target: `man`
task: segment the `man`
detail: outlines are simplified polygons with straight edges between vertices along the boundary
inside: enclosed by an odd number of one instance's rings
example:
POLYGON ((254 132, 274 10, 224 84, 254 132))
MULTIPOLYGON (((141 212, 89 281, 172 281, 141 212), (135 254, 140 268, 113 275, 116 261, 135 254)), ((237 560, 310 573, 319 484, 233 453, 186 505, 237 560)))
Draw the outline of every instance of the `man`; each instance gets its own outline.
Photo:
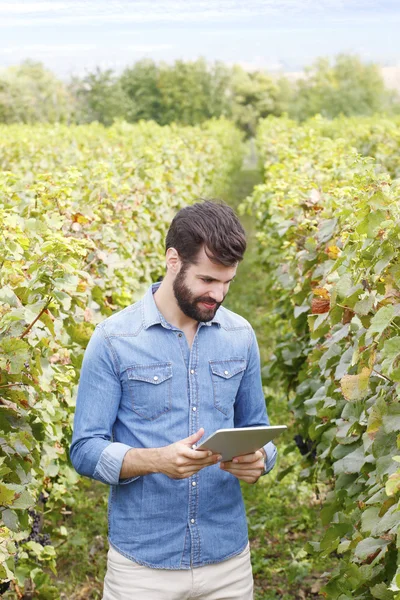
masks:
POLYGON ((141 600, 232 599, 249 600, 254 596, 246 516, 239 481, 254 483, 275 465, 276 449, 272 441, 260 450, 222 464, 220 456, 192 448, 201 440, 220 428, 269 425, 262 388, 258 345, 252 327, 244 318, 221 306, 246 248, 245 233, 234 211, 223 202, 204 201, 182 208, 173 219, 166 238, 166 274, 161 282, 153 283, 141 300, 106 319, 96 327, 85 353, 78 390, 73 438, 70 451, 72 463, 79 473, 110 485, 108 535, 110 544, 103 600, 141 600))

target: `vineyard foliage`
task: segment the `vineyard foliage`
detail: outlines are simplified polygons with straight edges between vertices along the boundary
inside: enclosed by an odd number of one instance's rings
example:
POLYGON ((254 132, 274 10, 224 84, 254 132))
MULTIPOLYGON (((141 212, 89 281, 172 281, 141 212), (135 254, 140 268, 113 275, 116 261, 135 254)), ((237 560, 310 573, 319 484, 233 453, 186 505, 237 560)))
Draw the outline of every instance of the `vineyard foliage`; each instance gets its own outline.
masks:
POLYGON ((62 514, 74 501, 74 489, 80 478, 71 466, 67 452, 71 439, 75 397, 84 350, 96 324, 107 316, 139 299, 149 284, 163 274, 165 234, 176 211, 202 197, 218 194, 242 162, 242 135, 226 120, 208 122, 199 127, 161 127, 152 122, 133 125, 120 122, 107 129, 97 123, 81 126, 1 126, 0 131, 0 245, 0 440, 0 508, 2 522, 0 528, 0 582, 15 581, 21 591, 28 582, 46 598, 57 597, 48 570, 55 572, 56 551, 53 545, 32 539, 32 510, 43 514, 44 509, 62 514))
POLYGON ((327 121, 317 117, 300 126, 289 120, 269 117, 260 124, 257 141, 260 155, 264 162, 264 181, 239 208, 240 213, 253 214, 256 220, 260 270, 266 277, 265 327, 270 336, 272 352, 263 374, 269 385, 286 391, 295 422, 295 429, 309 449, 302 474, 315 483, 317 494, 327 483, 329 491, 324 497, 321 520, 327 526, 323 538, 308 543, 308 551, 319 553, 323 557, 335 552, 342 560, 323 590, 327 597, 340 600, 376 598, 386 600, 400 597, 399 537, 400 454, 400 185, 392 176, 399 176, 400 124, 386 120, 350 119, 327 121))
POLYGON ((361 155, 373 157, 375 161, 375 172, 387 172, 395 179, 400 178, 400 118, 386 118, 368 117, 346 118, 342 117, 335 120, 322 119, 319 115, 307 121, 305 126, 312 129, 325 137, 336 139, 340 138, 345 139, 347 143, 356 148, 361 155))

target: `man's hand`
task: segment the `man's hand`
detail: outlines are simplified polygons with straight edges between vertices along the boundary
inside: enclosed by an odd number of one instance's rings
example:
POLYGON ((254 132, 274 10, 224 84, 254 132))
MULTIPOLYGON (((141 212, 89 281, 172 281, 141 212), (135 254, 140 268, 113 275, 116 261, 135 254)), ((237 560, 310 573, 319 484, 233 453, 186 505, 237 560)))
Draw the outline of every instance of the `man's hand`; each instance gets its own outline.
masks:
POLYGON ((262 448, 253 453, 232 458, 232 461, 220 462, 220 468, 229 472, 241 480, 251 484, 256 483, 264 471, 264 463, 266 456, 265 448, 262 448))
POLYGON ((184 439, 164 447, 158 449, 159 454, 157 471, 163 473, 173 479, 183 479, 189 477, 205 467, 216 464, 222 457, 207 450, 196 450, 192 449, 192 445, 196 443, 204 434, 204 430, 202 427, 194 434, 184 439))

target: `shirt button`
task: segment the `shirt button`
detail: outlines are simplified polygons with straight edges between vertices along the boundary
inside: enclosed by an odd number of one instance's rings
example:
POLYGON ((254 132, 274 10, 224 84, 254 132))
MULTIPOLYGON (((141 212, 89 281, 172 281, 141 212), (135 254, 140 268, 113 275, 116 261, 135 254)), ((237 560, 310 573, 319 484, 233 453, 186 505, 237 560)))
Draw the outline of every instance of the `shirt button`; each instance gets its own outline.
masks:
POLYGON ((228 375, 229 372, 226 370, 224 372, 225 375, 228 375))
POLYGON ((193 488, 195 485, 196 487, 196 483, 194 480, 192 483, 193 488))
POLYGON ((180 333, 179 332, 178 337, 182 337, 182 333, 180 333))
POLYGON ((191 523, 194 524, 195 523, 195 519, 191 519, 191 523))
POLYGON ((158 376, 154 376, 153 378, 156 382, 158 380, 158 376))
POLYGON ((191 409, 194 411, 196 411, 196 407, 195 406, 191 409))
POLYGON ((190 373, 193 374, 195 373, 194 369, 191 369, 190 373))

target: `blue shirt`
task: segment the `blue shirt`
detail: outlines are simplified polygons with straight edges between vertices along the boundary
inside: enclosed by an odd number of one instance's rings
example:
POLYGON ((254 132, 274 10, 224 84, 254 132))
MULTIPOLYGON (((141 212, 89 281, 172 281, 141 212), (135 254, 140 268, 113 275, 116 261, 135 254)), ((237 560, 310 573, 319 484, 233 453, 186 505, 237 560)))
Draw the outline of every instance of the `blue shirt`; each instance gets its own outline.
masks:
MULTIPOLYGON (((246 319, 220 305, 212 322, 199 322, 191 349, 182 330, 168 323, 158 309, 153 296, 161 282, 151 284, 142 299, 106 319, 95 328, 84 355, 78 389, 70 458, 78 473, 110 485, 108 513, 108 541, 117 551, 140 564, 154 568, 187 569, 220 562, 242 552, 248 543, 247 521, 239 480, 217 464, 204 468, 189 478, 176 480, 161 473, 120 479, 120 471, 126 452, 133 447, 140 448, 162 447, 183 439, 204 428, 203 440, 219 428, 269 425, 261 379, 259 350, 254 331, 246 319)), ((277 453, 275 445, 270 441, 265 447, 267 455, 266 473, 274 466, 277 453)))

